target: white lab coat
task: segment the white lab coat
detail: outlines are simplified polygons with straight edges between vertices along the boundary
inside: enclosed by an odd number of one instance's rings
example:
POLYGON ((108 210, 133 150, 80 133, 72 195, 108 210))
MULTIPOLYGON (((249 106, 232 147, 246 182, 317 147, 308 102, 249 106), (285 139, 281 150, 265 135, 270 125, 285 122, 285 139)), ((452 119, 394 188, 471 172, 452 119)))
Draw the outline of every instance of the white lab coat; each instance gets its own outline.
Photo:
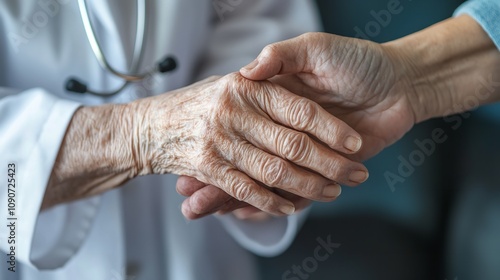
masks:
MULTIPOLYGON (((234 71, 252 60, 266 44, 317 29, 311 2, 303 0, 253 0, 249 1, 219 0, 148 0, 148 29, 141 69, 148 68, 166 54, 175 55, 179 65, 176 71, 130 87, 115 97, 103 98, 64 92, 63 85, 68 76, 76 76, 88 82, 90 87, 98 90, 115 88, 122 82, 99 67, 87 40, 75 1, 65 0, 0 1, 0 225, 0 279, 33 280, 90 279, 94 280, 143 279, 172 279, 176 280, 207 279, 255 279, 255 272, 251 257, 240 245, 260 255, 275 255, 285 250, 292 240, 301 221, 297 216, 256 224, 238 221, 229 216, 218 220, 212 217, 190 222, 183 218, 180 211, 181 198, 175 191, 176 176, 171 175, 142 177, 129 182, 126 186, 95 197, 59 206, 39 214, 39 209, 50 173, 67 126, 74 112, 81 104, 94 105, 111 102, 126 102, 140 97, 158 94, 187 85, 203 77, 234 71), (7 223, 7 163, 16 163, 16 273, 9 272, 6 253, 9 249, 7 223), (127 276, 125 268, 134 276, 127 276)), ((110 63, 118 69, 125 70, 129 67, 135 35, 135 0, 89 0, 91 17, 98 30, 97 36, 110 63)))

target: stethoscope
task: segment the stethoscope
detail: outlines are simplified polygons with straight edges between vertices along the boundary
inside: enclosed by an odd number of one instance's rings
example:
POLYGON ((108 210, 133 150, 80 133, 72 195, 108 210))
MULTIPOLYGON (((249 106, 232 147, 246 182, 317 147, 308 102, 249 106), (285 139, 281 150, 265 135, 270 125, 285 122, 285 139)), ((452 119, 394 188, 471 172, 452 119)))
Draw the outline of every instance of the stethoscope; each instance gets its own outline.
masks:
POLYGON ((89 89, 85 83, 81 82, 77 78, 70 77, 67 81, 65 85, 66 90, 78 93, 87 93, 99 96, 103 96, 107 97, 115 95, 122 91, 129 83, 141 81, 156 73, 166 73, 176 69, 177 65, 176 60, 171 56, 167 56, 156 64, 156 66, 143 73, 137 73, 138 67, 142 57, 146 26, 146 0, 137 0, 137 24, 133 55, 130 70, 131 73, 122 73, 111 66, 104 55, 101 47, 95 36, 95 30, 90 20, 86 0, 78 0, 79 9, 86 34, 92 50, 99 64, 103 69, 124 80, 123 84, 117 89, 113 91, 103 91, 101 92, 89 89))

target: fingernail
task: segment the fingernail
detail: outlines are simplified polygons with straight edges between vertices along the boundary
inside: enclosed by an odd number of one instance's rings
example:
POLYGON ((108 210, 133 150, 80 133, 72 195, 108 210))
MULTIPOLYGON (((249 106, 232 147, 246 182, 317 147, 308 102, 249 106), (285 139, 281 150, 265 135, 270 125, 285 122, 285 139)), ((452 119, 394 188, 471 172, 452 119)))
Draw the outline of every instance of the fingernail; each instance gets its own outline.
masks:
POLYGON ((358 137, 352 136, 348 136, 344 143, 344 147, 350 151, 355 152, 359 151, 360 147, 361 149, 362 142, 360 138, 358 137))
POLYGON ((369 175, 366 171, 353 171, 349 176, 349 180, 355 183, 362 183, 366 181, 368 179, 369 175))
POLYGON ((287 204, 280 206, 279 210, 284 214, 289 215, 295 214, 294 213, 295 211, 295 207, 292 205, 285 205, 287 204))
POLYGON ((341 188, 340 185, 329 185, 325 187, 323 191, 323 196, 328 197, 336 197, 340 196, 341 192, 341 188))
POLYGON ((256 59, 254 60, 249 64, 248 65, 243 67, 242 70, 249 72, 250 71, 254 69, 258 64, 258 60, 256 59))

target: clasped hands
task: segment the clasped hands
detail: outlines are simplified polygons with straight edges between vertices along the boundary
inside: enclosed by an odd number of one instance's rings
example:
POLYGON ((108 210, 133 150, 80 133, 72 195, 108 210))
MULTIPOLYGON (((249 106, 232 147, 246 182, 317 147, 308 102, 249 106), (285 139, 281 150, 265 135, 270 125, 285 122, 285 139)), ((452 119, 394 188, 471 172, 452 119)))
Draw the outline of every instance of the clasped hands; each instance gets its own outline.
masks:
POLYGON ((42 209, 104 192, 142 175, 171 173, 181 175, 177 183, 177 192, 188 197, 182 204, 182 213, 191 220, 213 213, 234 212, 238 217, 266 213, 278 216, 293 214, 313 201, 333 201, 340 195, 342 185, 355 186, 368 179, 368 172, 361 162, 373 156, 402 137, 416 123, 427 119, 465 111, 472 108, 470 98, 482 88, 485 77, 491 77, 487 96, 477 97, 481 105, 500 101, 500 92, 496 78, 500 72, 500 54, 494 43, 475 20, 467 16, 459 16, 405 37, 383 44, 322 33, 311 33, 267 46, 251 64, 234 73, 221 77, 212 77, 190 86, 160 95, 141 99, 125 104, 108 104, 100 106, 83 106, 75 112, 64 137, 45 192, 42 209))
POLYGON ((224 93, 215 96, 218 105, 213 108, 212 116, 206 119, 202 136, 208 137, 204 153, 197 156, 199 173, 179 177, 177 191, 188 198, 183 202, 182 211, 186 218, 195 219, 215 212, 226 213, 237 209, 242 217, 249 217, 254 213, 262 211, 278 216, 292 213, 306 207, 312 201, 333 201, 341 194, 340 185, 355 186, 368 179, 368 172, 361 162, 397 140, 413 126, 415 119, 408 97, 407 82, 401 74, 405 72, 394 63, 395 55, 381 45, 370 42, 319 33, 309 33, 290 40, 270 45, 263 50, 256 60, 236 73, 211 81, 224 93))
POLYGON ((377 152, 398 137, 413 124, 413 117, 407 118, 409 109, 403 95, 388 94, 387 89, 395 89, 396 72, 378 45, 325 34, 313 33, 266 47, 251 68, 221 77, 212 77, 178 90, 124 104, 110 104, 99 106, 83 106, 76 111, 66 132, 46 190, 42 210, 57 204, 97 194, 118 186, 137 176, 171 173, 186 176, 180 178, 177 186, 178 192, 189 197, 183 204, 182 213, 191 220, 215 212, 225 212, 244 207, 249 211, 261 211, 277 216, 290 215, 307 206, 311 200, 332 201, 340 195, 341 185, 356 186, 368 178, 367 168, 360 161, 377 152), (385 124, 388 119, 397 119, 397 123, 385 124))

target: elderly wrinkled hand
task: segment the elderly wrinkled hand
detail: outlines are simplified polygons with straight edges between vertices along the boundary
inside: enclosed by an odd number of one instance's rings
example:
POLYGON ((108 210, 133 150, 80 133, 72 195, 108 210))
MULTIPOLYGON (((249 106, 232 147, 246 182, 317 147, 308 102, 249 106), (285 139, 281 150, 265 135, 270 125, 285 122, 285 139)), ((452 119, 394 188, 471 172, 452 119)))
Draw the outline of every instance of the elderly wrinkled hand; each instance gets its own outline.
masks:
POLYGON ((245 79, 238 72, 213 81, 195 86, 187 93, 181 92, 173 97, 179 99, 176 110, 165 110, 168 106, 162 97, 152 99, 144 105, 144 101, 138 102, 139 111, 146 116, 148 111, 156 112, 149 123, 153 123, 141 132, 145 148, 141 153, 151 160, 149 164, 155 173, 171 173, 191 176, 220 188, 233 197, 274 215, 292 214, 295 210, 295 205, 285 198, 258 184, 280 189, 311 200, 331 201, 341 193, 339 184, 356 185, 364 181, 367 176, 366 168, 361 164, 348 159, 342 154, 351 154, 361 148, 361 138, 354 130, 310 100, 293 94, 281 87, 267 81, 257 82, 245 79))
MULTIPOLYGON (((234 214, 241 219, 257 220, 262 220, 266 217, 270 217, 269 214, 265 213, 243 201, 238 200, 227 194, 218 187, 201 182, 194 178, 187 176, 180 176, 177 182, 177 191, 182 195, 190 197, 184 201, 182 205, 182 212, 187 219, 197 219, 207 215, 207 213, 213 213, 226 214, 230 212, 234 214), (207 210, 207 207, 214 207, 207 210)), ((266 186, 261 183, 257 183, 262 187, 267 188, 282 197, 293 203, 295 208, 295 214, 310 205, 311 200, 302 197, 277 188, 271 188, 266 186)))
MULTIPOLYGON (((362 135, 364 145, 359 152, 347 156, 358 161, 366 160, 397 140, 412 127, 415 121, 411 104, 407 95, 410 91, 402 69, 406 65, 395 63, 398 57, 384 46, 376 43, 321 33, 309 33, 299 37, 267 46, 253 62, 239 71, 247 78, 254 80, 269 80, 284 87, 295 94, 317 102, 329 113, 341 119, 362 135)), ((239 202, 232 202, 227 195, 211 187, 201 187, 195 191, 189 184, 195 184, 185 178, 180 178, 177 189, 182 195, 190 196, 184 203, 183 209, 195 209, 195 211, 184 211, 184 216, 196 218, 222 210, 227 211, 249 205, 239 202), (211 189, 210 200, 200 198, 202 193, 205 197, 211 189)))
MULTIPOLYGON (((285 88, 267 81, 252 81, 244 78, 237 72, 220 78, 214 77, 171 93, 143 99, 121 106, 118 114, 125 118, 109 117, 111 127, 121 127, 120 132, 110 133, 113 139, 126 139, 116 141, 111 145, 106 145, 105 150, 95 147, 87 148, 109 157, 119 157, 112 162, 130 163, 131 167, 122 167, 122 175, 110 180, 108 176, 105 184, 120 184, 126 179, 140 175, 170 173, 190 176, 217 187, 237 199, 273 215, 283 215, 295 213, 295 204, 284 196, 274 191, 279 189, 310 200, 333 201, 341 192, 340 184, 357 185, 367 178, 367 170, 362 164, 349 159, 344 155, 354 153, 361 148, 361 136, 347 125, 310 100, 290 93, 285 88)), ((64 163, 64 158, 77 158, 74 147, 63 151, 49 185, 53 189, 71 182, 67 178, 83 177, 70 175, 75 169, 64 163)), ((69 127, 67 143, 84 137, 70 137, 74 133, 81 133, 85 123, 95 119, 87 110, 100 111, 100 107, 79 109, 73 121, 81 120, 84 124, 69 127)), ((85 183, 85 187, 78 190, 87 194, 94 194, 103 190, 101 176, 87 176, 94 181, 85 183)), ((58 192, 49 192, 45 199, 54 201, 61 198, 50 195, 58 192)))
MULTIPOLYGON (((460 16, 432 26, 420 32, 383 44, 322 33, 309 33, 296 38, 267 46, 255 61, 240 71, 242 75, 251 80, 269 80, 286 88, 290 91, 317 102, 328 112, 344 121, 358 132, 363 137, 363 146, 360 151, 347 157, 360 161, 370 158, 402 137, 416 123, 427 119, 466 111, 477 105, 486 104, 500 100, 499 83, 494 78, 500 75, 500 55, 493 42, 478 23, 468 16, 460 16), (490 91, 486 94, 477 89, 484 89, 485 83, 490 91)), ((233 202, 225 194, 208 186, 212 191, 212 202, 198 200, 197 192, 206 192, 205 188, 201 188, 192 194, 184 203, 190 205, 196 204, 198 212, 185 214, 200 217, 220 209, 231 210, 219 203, 226 200, 225 205, 233 205, 233 209, 247 205, 233 202)), ((187 182, 182 177, 177 189, 186 188, 187 182)))
POLYGON ((169 157, 162 155, 151 163, 155 173, 172 173, 192 176, 201 181, 218 187, 233 197, 274 215, 292 214, 295 210, 295 205, 285 198, 257 183, 274 188, 283 190, 304 198, 321 201, 331 201, 341 193, 339 184, 356 185, 364 181, 367 176, 366 168, 361 164, 348 159, 342 154, 351 154, 361 148, 361 138, 356 132, 344 123, 327 112, 317 104, 305 98, 292 94, 285 89, 267 81, 257 82, 248 80, 235 73, 209 83, 205 83, 191 89, 189 94, 184 93, 177 95, 183 102, 173 102, 180 107, 170 112, 164 111, 165 105, 159 100, 152 99, 145 107, 158 113, 156 120, 151 121, 154 125, 145 130, 154 137, 145 141, 148 145, 140 144, 151 150, 151 143, 158 145, 151 151, 143 151, 143 154, 153 154, 163 149, 169 157))

